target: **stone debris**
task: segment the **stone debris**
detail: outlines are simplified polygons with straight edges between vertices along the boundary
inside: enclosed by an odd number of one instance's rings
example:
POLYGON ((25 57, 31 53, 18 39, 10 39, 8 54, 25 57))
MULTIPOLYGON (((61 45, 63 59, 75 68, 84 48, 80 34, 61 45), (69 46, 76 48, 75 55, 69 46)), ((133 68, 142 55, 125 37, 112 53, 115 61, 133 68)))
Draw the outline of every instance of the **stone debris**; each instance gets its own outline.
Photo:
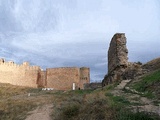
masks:
POLYGON ((122 80, 121 82, 115 89, 121 90, 125 88, 126 84, 130 82, 132 80, 122 80))

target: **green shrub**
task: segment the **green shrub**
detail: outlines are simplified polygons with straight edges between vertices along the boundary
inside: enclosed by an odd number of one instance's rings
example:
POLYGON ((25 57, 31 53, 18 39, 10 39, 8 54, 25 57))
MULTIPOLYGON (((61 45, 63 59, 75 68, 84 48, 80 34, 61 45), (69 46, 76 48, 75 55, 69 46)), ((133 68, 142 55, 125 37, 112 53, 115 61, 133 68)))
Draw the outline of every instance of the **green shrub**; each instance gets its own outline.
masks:
POLYGON ((130 110, 122 109, 117 113, 116 114, 115 120, 157 120, 160 118, 156 115, 151 115, 147 113, 143 112, 136 111, 138 112, 134 113, 130 111, 130 110))
POLYGON ((113 90, 118 84, 119 86, 119 82, 114 82, 116 83, 110 84, 104 87, 105 90, 113 90))
POLYGON ((152 99, 156 97, 152 92, 150 92, 146 91, 143 95, 140 96, 146 97, 152 99))
POLYGON ((147 90, 147 88, 155 83, 156 83, 160 82, 160 70, 156 71, 150 74, 145 76, 145 77, 142 78, 142 81, 141 81, 137 83, 133 86, 137 91, 143 92, 147 90))
POLYGON ((75 116, 78 115, 79 111, 79 106, 77 105, 69 105, 71 106, 67 106, 62 109, 63 113, 62 111, 63 119, 70 119, 75 116))
POLYGON ((142 65, 142 62, 138 61, 137 64, 142 65))
POLYGON ((125 97, 121 96, 113 96, 112 94, 108 93, 105 95, 108 96, 112 102, 113 105, 115 106, 119 105, 117 106, 122 105, 130 105, 130 103, 125 97))
POLYGON ((153 92, 155 90, 151 87, 154 86, 156 83, 157 85, 160 81, 160 70, 156 70, 158 71, 155 71, 143 77, 142 80, 134 84, 133 87, 136 91, 142 92, 145 94, 141 96, 144 96, 148 98, 155 98, 156 97, 153 92))
POLYGON ((109 96, 107 97, 111 96, 109 97, 113 96, 113 94, 109 92, 105 93, 105 96, 109 96))
POLYGON ((106 90, 112 90, 114 87, 114 85, 110 84, 112 85, 108 85, 106 88, 106 90))

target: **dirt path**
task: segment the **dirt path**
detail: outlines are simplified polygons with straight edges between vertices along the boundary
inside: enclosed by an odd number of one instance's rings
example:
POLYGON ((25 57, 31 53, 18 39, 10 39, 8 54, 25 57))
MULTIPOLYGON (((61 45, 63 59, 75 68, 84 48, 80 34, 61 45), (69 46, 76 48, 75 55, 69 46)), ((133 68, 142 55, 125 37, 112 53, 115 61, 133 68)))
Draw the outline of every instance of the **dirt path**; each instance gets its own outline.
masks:
POLYGON ((27 120, 52 120, 50 116, 50 113, 51 115, 53 105, 51 104, 47 104, 49 105, 45 105, 41 107, 39 107, 35 110, 28 113, 31 114, 25 119, 27 120))
POLYGON ((116 87, 115 88, 111 93, 115 96, 122 96, 126 98, 131 102, 134 100, 131 100, 137 98, 139 99, 135 101, 139 103, 142 105, 136 106, 132 106, 132 109, 133 107, 136 111, 137 109, 137 107, 139 111, 145 111, 150 113, 150 112, 158 114, 160 117, 160 105, 158 106, 154 105, 152 100, 149 99, 145 97, 140 97, 142 96, 138 95, 139 92, 135 90, 133 90, 128 87, 125 86, 131 81, 129 80, 122 80, 124 81, 120 81, 122 82, 116 87), (133 92, 131 93, 125 93, 123 90, 124 88, 129 90, 133 92))

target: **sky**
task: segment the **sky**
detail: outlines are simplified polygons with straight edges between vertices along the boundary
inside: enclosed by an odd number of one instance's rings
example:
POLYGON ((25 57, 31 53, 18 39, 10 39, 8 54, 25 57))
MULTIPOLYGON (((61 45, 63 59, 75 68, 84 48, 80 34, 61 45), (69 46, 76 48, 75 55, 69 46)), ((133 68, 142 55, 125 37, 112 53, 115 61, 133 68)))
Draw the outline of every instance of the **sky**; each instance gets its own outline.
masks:
POLYGON ((13 61, 18 64, 22 64, 24 61, 28 61, 32 65, 36 65, 41 66, 42 69, 60 67, 81 67, 85 66, 90 68, 91 76, 91 82, 101 81, 107 72, 107 54, 110 41, 115 33, 125 33, 127 40, 127 46, 129 53, 129 61, 134 62, 140 61, 144 63, 155 58, 160 57, 160 18, 160 0, 85 0, 0 0, 0 58, 5 58, 6 61, 13 61))

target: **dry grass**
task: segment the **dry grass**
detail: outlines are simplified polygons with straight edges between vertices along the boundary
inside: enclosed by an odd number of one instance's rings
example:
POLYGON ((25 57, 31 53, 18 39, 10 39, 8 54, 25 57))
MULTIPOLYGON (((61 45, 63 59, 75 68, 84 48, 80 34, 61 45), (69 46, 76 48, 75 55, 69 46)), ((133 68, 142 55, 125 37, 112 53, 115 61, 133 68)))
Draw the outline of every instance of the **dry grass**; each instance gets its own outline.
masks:
POLYGON ((31 110, 35 107, 37 106, 37 105, 30 101, 22 100, 18 100, 14 101, 14 100, 9 99, 5 101, 0 103, 0 110, 1 108, 0 112, 1 110, 0 115, 1 116, 0 119, 3 120, 23 120, 26 116, 25 117, 26 112, 27 112, 31 110))
MULTIPOLYGON (((53 120, 127 120, 127 118, 131 120, 135 120, 129 118, 134 118, 137 120, 139 120, 145 116, 148 114, 144 114, 138 113, 142 116, 140 116, 137 114, 131 112, 127 112, 127 114, 123 114, 127 111, 125 108, 128 104, 124 98, 120 97, 114 97, 110 94, 110 90, 114 89, 113 88, 112 86, 111 88, 105 87, 102 91, 101 89, 97 90, 87 90, 65 91, 41 91, 41 89, 37 89, 21 87, 14 86, 7 84, 0 84, 0 120, 24 120, 26 117, 29 111, 31 111, 37 107, 37 106, 41 106, 45 104, 53 104, 53 109, 52 116, 51 116, 53 120), (32 94, 30 95, 32 96, 28 96, 28 93, 32 94)), ((157 120, 155 119, 150 119, 153 120, 157 120)))
POLYGON ((13 96, 18 95, 26 94, 28 89, 30 88, 20 87, 19 87, 12 85, 8 84, 0 83, 0 93, 1 99, 6 98, 13 96))
POLYGON ((102 90, 89 91, 72 91, 64 93, 58 94, 56 94, 56 98, 54 102, 54 110, 52 115, 52 119, 55 120, 143 120, 158 120, 159 118, 158 116, 154 115, 153 116, 148 114, 149 113, 144 113, 137 111, 137 113, 135 113, 131 112, 130 108, 128 107, 132 105, 128 100, 120 96, 114 96, 110 94, 110 90, 112 90, 107 88, 109 87, 107 87, 102 90))
POLYGON ((38 89, 29 88, 25 87, 21 87, 15 86, 8 84, 4 84, 0 83, 0 116, 0 120, 24 120, 26 117, 28 112, 34 109, 38 106, 42 106, 40 105, 51 103, 53 101, 53 97, 52 96, 47 94, 46 92, 45 95, 43 91, 40 92, 38 89), (29 92, 31 96, 28 96, 29 92))
POLYGON ((52 117, 55 120, 102 120, 111 119, 113 115, 113 113, 109 105, 108 104, 108 100, 104 93, 105 92, 100 90, 96 91, 86 91, 88 90, 83 91, 84 93, 85 94, 80 94, 82 91, 81 89, 80 91, 76 91, 65 93, 68 96, 64 95, 57 95, 57 99, 54 104, 55 109, 54 110, 52 117))
POLYGON ((143 65, 142 66, 143 69, 147 69, 151 71, 156 70, 160 68, 160 58, 155 58, 157 59, 154 59, 150 61, 143 65))

